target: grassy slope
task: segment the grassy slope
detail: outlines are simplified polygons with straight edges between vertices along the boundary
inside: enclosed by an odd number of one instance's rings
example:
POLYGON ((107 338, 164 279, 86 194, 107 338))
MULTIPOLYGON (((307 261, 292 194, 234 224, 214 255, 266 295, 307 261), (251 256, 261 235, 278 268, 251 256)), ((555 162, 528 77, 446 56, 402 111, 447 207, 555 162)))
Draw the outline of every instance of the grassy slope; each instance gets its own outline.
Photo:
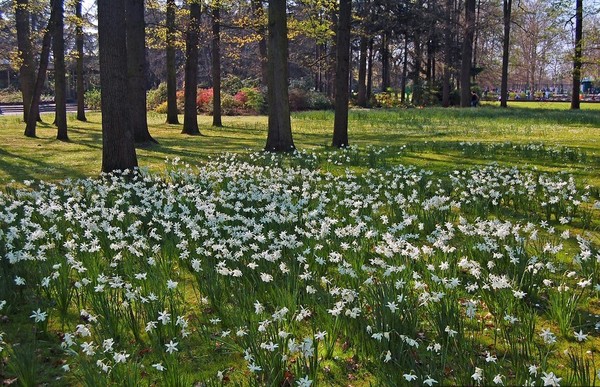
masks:
MULTIPOLYGON (((519 103, 506 111, 491 105, 478 109, 445 109, 437 108, 382 111, 353 110, 350 115, 350 142, 361 147, 370 145, 395 147, 407 144, 420 144, 422 148, 403 154, 400 161, 442 171, 461 165, 488 163, 493 160, 504 163, 533 165, 545 170, 566 170, 596 186, 600 186, 600 117, 598 104, 584 105, 584 110, 577 112, 565 110, 566 104, 533 103, 519 103), (530 159, 524 160, 517 155, 501 155, 491 158, 487 155, 463 155, 456 143, 462 141, 492 143, 543 143, 548 146, 565 146, 579 149, 590 156, 585 164, 530 159), (437 147, 430 147, 433 141, 437 147)), ((15 180, 36 179, 59 180, 66 177, 82 177, 95 176, 99 173, 101 164, 101 117, 99 113, 89 113, 87 123, 76 122, 73 115, 69 116, 69 134, 72 142, 66 143, 55 141, 55 128, 49 123, 40 124, 36 140, 22 136, 24 125, 17 116, 0 116, 0 185, 15 180)), ((139 165, 155 171, 162 169, 165 158, 177 157, 192 164, 218 153, 262 149, 266 138, 266 117, 224 117, 224 128, 210 128, 210 117, 199 116, 202 136, 192 137, 180 134, 181 126, 164 125, 164 117, 151 113, 149 117, 150 132, 161 144, 138 150, 139 165)), ((333 112, 302 112, 294 115, 292 123, 297 149, 324 150, 330 143, 333 120, 333 112)), ((44 121, 51 122, 53 115, 43 115, 44 121)))

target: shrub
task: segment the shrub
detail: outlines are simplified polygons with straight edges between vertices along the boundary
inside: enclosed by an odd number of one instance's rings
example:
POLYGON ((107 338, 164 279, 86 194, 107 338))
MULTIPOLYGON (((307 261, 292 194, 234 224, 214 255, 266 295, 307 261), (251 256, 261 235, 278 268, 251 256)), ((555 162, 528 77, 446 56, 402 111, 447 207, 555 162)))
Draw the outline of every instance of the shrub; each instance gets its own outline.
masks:
POLYGON ((308 93, 309 99, 309 105, 311 110, 327 110, 332 108, 333 104, 330 98, 324 93, 319 92, 315 91, 311 91, 308 93))
POLYGON ((232 95, 244 87, 244 85, 240 78, 231 74, 229 74, 222 78, 221 83, 221 89, 222 93, 230 94, 232 95))
POLYGON ((167 114, 168 112, 168 104, 166 100, 165 102, 163 102, 154 108, 154 110, 156 113, 163 114, 167 114))
POLYGON ((236 94, 235 98, 242 102, 242 108, 249 114, 257 114, 263 112, 265 107, 265 99, 263 93, 257 88, 243 88, 236 94))
POLYGON ((289 88, 289 103, 291 111, 298 111, 307 110, 309 107, 308 94, 305 90, 297 88, 289 88))
POLYGON ((208 113, 212 112, 213 88, 207 89, 199 89, 197 93, 197 97, 196 102, 198 112, 208 112, 208 113))
POLYGON ((185 101, 185 94, 184 90, 180 90, 176 92, 177 104, 177 108, 179 113, 181 113, 184 111, 185 101))
POLYGON ((160 83, 157 88, 152 90, 148 91, 147 96, 147 106, 148 110, 156 109, 160 105, 167 101, 167 87, 165 83, 160 83))
POLYGON ((101 93, 99 89, 90 89, 92 90, 88 90, 85 94, 85 101, 88 108, 92 110, 100 110, 101 108, 101 93))

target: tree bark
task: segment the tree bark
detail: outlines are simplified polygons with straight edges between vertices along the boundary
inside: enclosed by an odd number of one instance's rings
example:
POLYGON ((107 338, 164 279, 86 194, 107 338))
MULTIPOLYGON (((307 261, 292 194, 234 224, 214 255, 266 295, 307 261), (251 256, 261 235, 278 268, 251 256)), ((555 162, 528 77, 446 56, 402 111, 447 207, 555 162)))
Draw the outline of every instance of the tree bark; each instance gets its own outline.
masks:
POLYGON ((102 159, 102 171, 106 173, 136 168, 138 166, 134 143, 133 131, 131 130, 129 116, 130 112, 127 105, 128 85, 128 74, 126 36, 125 0, 98 0, 97 4, 98 12, 98 29, 102 119, 103 148, 102 159))
POLYGON ((450 107, 450 98, 451 84, 450 80, 451 74, 451 69, 453 65, 452 61, 453 23, 452 13, 454 8, 454 0, 446 0, 445 20, 444 43, 444 64, 442 78, 442 107, 450 107))
POLYGON ((576 14, 575 37, 575 48, 573 64, 573 85, 572 92, 571 109, 576 110, 580 109, 580 95, 581 79, 582 57, 583 45, 582 47, 583 29, 583 0, 576 0, 576 14))
POLYGON ((503 21, 504 25, 503 48, 501 78, 501 99, 500 106, 506 108, 508 99, 508 73, 510 49, 510 34, 511 22, 512 0, 503 0, 503 21))
POLYGON ((212 125, 216 127, 222 127, 221 98, 221 69, 220 46, 220 3, 217 1, 213 1, 212 14, 212 67, 213 89, 213 121, 212 125))
POLYGON ((29 0, 16 0, 15 13, 17 37, 17 45, 19 53, 20 64, 19 73, 19 80, 23 103, 23 118, 24 122, 28 122, 28 116, 34 90, 36 77, 35 76, 35 67, 30 33, 29 10, 29 0))
POLYGON ((358 106, 363 107, 367 107, 366 77, 367 69, 368 42, 368 37, 364 35, 360 37, 359 49, 360 55, 359 69, 358 78, 358 87, 357 102, 358 106))
POLYGON ((473 43, 474 34, 475 16, 476 0, 466 0, 465 5, 465 23, 464 36, 462 50, 461 75, 461 107, 471 107, 471 73, 472 65, 473 43))
POLYGON ((265 150, 272 152, 290 151, 295 149, 292 137, 289 105, 288 82, 288 49, 286 0, 269 0, 268 7, 268 97, 269 112, 267 140, 265 150))
POLYGON ((351 0, 340 0, 339 7, 339 13, 337 33, 337 42, 335 82, 336 91, 335 94, 335 106, 334 129, 332 146, 340 148, 349 146, 348 135, 348 112, 349 92, 348 77, 349 79, 350 45, 351 11, 351 0))
POLYGON ((390 75, 390 61, 389 38, 389 34, 387 31, 382 34, 381 50, 382 74, 381 92, 386 92, 390 85, 391 78, 390 75))
POLYGON ((199 26, 201 14, 200 5, 195 1, 190 4, 190 18, 187 32, 186 43, 185 87, 184 123, 182 133, 192 135, 200 135, 197 119, 197 106, 196 102, 197 96, 197 73, 199 53, 198 47, 199 41, 199 26))
POLYGON ((372 95, 373 81, 373 67, 374 47, 373 48, 374 43, 372 37, 369 41, 368 46, 367 69, 367 78, 366 95, 367 101, 370 101, 372 95))
POLYGON ((66 71, 65 67, 64 40, 64 0, 52 0, 52 5, 55 16, 55 24, 53 30, 53 36, 52 40, 53 46, 54 65, 55 87, 55 124, 58 128, 57 135, 57 139, 63 141, 68 141, 66 106, 66 71))
POLYGON ((125 0, 126 16, 126 32, 128 76, 128 99, 130 115, 130 126, 133 132, 134 142, 139 143, 157 142, 149 133, 147 121, 146 90, 146 63, 145 38, 144 0, 125 0))
POLYGON ((406 88, 408 72, 408 37, 405 33, 404 40, 403 63, 401 82, 401 96, 400 100, 403 104, 406 100, 406 88))
POLYGON ((36 137, 36 128, 39 115, 39 105, 48 66, 49 62, 49 57, 53 32, 56 22, 56 11, 54 7, 52 7, 50 16, 47 27, 42 40, 42 50, 40 54, 40 60, 39 67, 30 102, 28 111, 29 111, 26 123, 25 136, 30 137, 36 137))
POLYGON ((77 120, 82 121, 87 121, 85 114, 85 97, 84 74, 84 42, 83 27, 82 4, 82 0, 77 0, 75 4, 77 24, 76 27, 76 46, 77 52, 76 71, 77 106, 77 120))
POLYGON ((177 91, 177 79, 175 57, 175 47, 174 42, 176 38, 175 15, 176 7, 175 0, 167 0, 167 11, 166 20, 167 30, 166 55, 167 77, 167 124, 179 124, 178 117, 177 99, 176 95, 177 91))

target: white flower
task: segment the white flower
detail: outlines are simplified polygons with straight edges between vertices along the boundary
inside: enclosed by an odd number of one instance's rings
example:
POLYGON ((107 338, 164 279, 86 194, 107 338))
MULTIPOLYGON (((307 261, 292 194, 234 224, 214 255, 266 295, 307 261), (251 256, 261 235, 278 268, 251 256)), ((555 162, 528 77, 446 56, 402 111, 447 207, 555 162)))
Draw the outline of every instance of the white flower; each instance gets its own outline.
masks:
POLYGON ((587 336, 589 335, 583 333, 581 329, 579 332, 574 332, 574 335, 577 341, 581 342, 587 340, 587 336))
POLYGON ((471 377, 474 381, 478 382, 483 380, 483 369, 477 367, 476 366, 475 371, 471 376, 471 377))
POLYGON ((177 347, 178 343, 171 340, 169 343, 165 344, 167 353, 171 354, 178 351, 177 347))
POLYGON ((431 386, 438 383, 438 381, 434 379, 429 376, 422 382, 426 385, 431 386))
POLYGON ((403 378, 407 381, 410 382, 417 379, 418 377, 411 372, 411 373, 407 374, 403 374, 403 378))
POLYGON ((540 335, 543 339, 546 344, 552 344, 556 342, 556 336, 549 330, 551 329, 543 329, 540 335))
POLYGON ((493 382, 498 385, 503 385, 502 375, 500 374, 498 374, 494 377, 493 382))
POLYGON ((298 387, 310 387, 312 384, 312 380, 309 380, 308 376, 304 376, 304 377, 297 380, 296 383, 298 387))
POLYGON ((155 363, 157 364, 153 364, 152 367, 161 372, 165 371, 167 369, 161 364, 163 363, 155 363))
POLYGON ((15 275, 14 281, 16 285, 20 286, 25 285, 25 281, 22 277, 16 276, 15 275))
POLYGON ((113 356, 115 363, 125 363, 127 359, 127 358, 131 357, 129 356, 131 355, 124 352, 120 352, 122 353, 114 353, 113 356))
POLYGON ((544 372, 543 371, 543 376, 541 377, 544 384, 544 386, 560 386, 559 382, 563 379, 555 376, 553 372, 548 373, 544 372))
POLYGON ((174 281, 170 279, 167 282, 167 287, 169 290, 173 290, 174 289, 178 286, 178 282, 174 281))
POLYGON ((37 310, 38 311, 33 311, 31 316, 29 317, 33 319, 34 319, 35 324, 36 323, 45 321, 47 317, 47 312, 42 312, 39 307, 37 310))
POLYGON ((324 339, 327 334, 327 332, 325 331, 320 331, 315 334, 315 340, 319 340, 319 341, 324 339))
POLYGON ((157 319, 159 321, 164 325, 168 324, 171 320, 170 314, 165 310, 166 311, 160 312, 159 311, 159 315, 157 319))

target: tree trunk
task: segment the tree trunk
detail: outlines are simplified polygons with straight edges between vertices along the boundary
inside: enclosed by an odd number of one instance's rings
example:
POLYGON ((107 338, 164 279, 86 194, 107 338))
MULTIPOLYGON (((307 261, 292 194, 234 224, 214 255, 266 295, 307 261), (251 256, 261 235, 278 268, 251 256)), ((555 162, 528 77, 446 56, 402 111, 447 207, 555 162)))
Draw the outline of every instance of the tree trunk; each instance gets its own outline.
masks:
MULTIPOLYGON (((259 34, 260 38, 258 42, 258 45, 260 57, 261 83, 263 86, 267 86, 268 80, 268 69, 267 46, 267 42, 265 36, 265 30, 262 23, 260 23, 257 29, 257 33, 259 34)), ((261 22, 264 17, 264 9, 261 0, 252 0, 251 3, 255 18, 261 22)))
POLYGON ((75 4, 76 12, 76 47, 77 51, 76 70, 76 78, 77 82, 76 86, 77 92, 77 120, 82 121, 87 121, 85 114, 85 97, 84 74, 84 42, 83 27, 82 4, 82 0, 77 0, 75 4))
POLYGON ((196 102, 197 96, 197 73, 199 53, 198 49, 199 39, 199 26, 201 14, 199 3, 193 2, 190 5, 190 17, 186 40, 186 54, 185 77, 185 97, 183 134, 196 135, 200 135, 197 119, 197 106, 196 102))
POLYGON ((423 89, 421 77, 422 61, 422 43, 419 35, 414 35, 414 47, 415 51, 414 56, 414 68, 412 74, 413 87, 412 94, 412 103, 416 105, 421 105, 423 102, 423 89))
POLYGON ((391 81, 390 72, 390 61, 389 38, 389 33, 385 31, 382 35, 382 40, 381 44, 382 44, 381 50, 382 66, 382 78, 381 91, 385 93, 390 86, 390 79, 391 81))
POLYGON ((351 11, 351 0, 340 0, 339 7, 339 13, 337 33, 337 42, 335 82, 335 106, 334 129, 332 146, 342 148, 348 146, 348 112, 349 92, 348 77, 349 79, 350 45, 351 11))
POLYGON ((501 78, 501 99, 500 106, 506 108, 508 99, 508 73, 510 49, 510 34, 511 22, 512 0, 503 0, 503 21, 504 25, 503 48, 501 78))
POLYGON ((125 8, 125 0, 98 0, 97 4, 98 12, 98 27, 101 94, 102 124, 103 143, 102 164, 102 172, 107 173, 132 169, 138 166, 134 143, 133 131, 131 130, 129 118, 130 113, 127 101, 128 89, 128 77, 125 8))
POLYGON ((68 141, 66 106, 66 76, 64 46, 64 0, 52 0, 52 6, 56 16, 52 39, 53 47, 54 65, 55 87, 55 124, 58 128, 57 135, 57 139, 63 141, 68 141))
POLYGON ((474 32, 475 16, 476 0, 466 0, 465 5, 465 24, 464 37, 462 49, 461 78, 461 107, 471 107, 471 74, 472 64, 473 44, 474 32))
POLYGON ((23 118, 26 123, 28 119, 29 110, 32 100, 35 84, 35 67, 30 33, 29 10, 29 0, 16 0, 15 12, 17 39, 17 45, 19 53, 19 58, 21 62, 19 70, 19 80, 23 101, 23 118))
POLYGON ((221 69, 220 46, 220 5, 218 1, 213 1, 212 18, 212 67, 213 89, 213 121, 212 125, 216 127, 222 127, 221 98, 221 69))
POLYGON ((452 13, 454 6, 454 0, 446 0, 445 20, 444 43, 444 64, 442 78, 442 107, 450 107, 450 99, 451 85, 450 80, 452 64, 452 44, 453 40, 452 13))
POLYGON ((130 114, 130 126, 133 132, 134 142, 139 143, 157 142, 149 133, 147 121, 146 90, 146 63, 145 38, 144 0, 125 0, 126 13, 127 47, 128 83, 128 99, 130 114))
POLYGON ((368 40, 367 36, 360 36, 360 44, 359 48, 360 56, 359 68, 358 79, 358 89, 357 102, 358 106, 363 107, 367 107, 366 79, 367 67, 368 44, 368 40))
POLYGON ((25 136, 30 137, 36 137, 36 128, 39 115, 39 105, 48 66, 49 62, 49 57, 53 32, 56 22, 56 11, 54 7, 51 8, 51 13, 46 30, 43 36, 42 45, 42 50, 40 54, 40 60, 38 72, 30 102, 28 112, 25 131, 25 136))
POLYGON ((166 52, 167 80, 167 124, 179 124, 178 118, 177 95, 177 79, 175 57, 176 54, 174 42, 176 38, 175 13, 176 9, 175 0, 167 0, 167 6, 166 23, 167 27, 166 52))
POLYGON ((406 100, 406 88, 408 72, 408 37, 405 33, 404 40, 403 63, 401 82, 401 98, 400 100, 403 104, 406 100))
POLYGON ((575 50, 573 64, 573 84, 571 105, 571 109, 576 110, 580 109, 580 95, 581 79, 582 57, 582 53, 583 49, 582 44, 583 31, 582 27, 583 21, 583 0, 576 0, 576 14, 575 37, 575 50))
POLYGON ((367 80, 366 93, 367 101, 370 101, 372 95, 373 75, 373 59, 374 55, 373 40, 371 37, 368 44, 367 71, 367 80))
POLYGON ((265 150, 273 152, 290 151, 295 149, 292 137, 288 91, 288 48, 286 0, 269 0, 268 11, 268 97, 269 112, 267 140, 265 150))

